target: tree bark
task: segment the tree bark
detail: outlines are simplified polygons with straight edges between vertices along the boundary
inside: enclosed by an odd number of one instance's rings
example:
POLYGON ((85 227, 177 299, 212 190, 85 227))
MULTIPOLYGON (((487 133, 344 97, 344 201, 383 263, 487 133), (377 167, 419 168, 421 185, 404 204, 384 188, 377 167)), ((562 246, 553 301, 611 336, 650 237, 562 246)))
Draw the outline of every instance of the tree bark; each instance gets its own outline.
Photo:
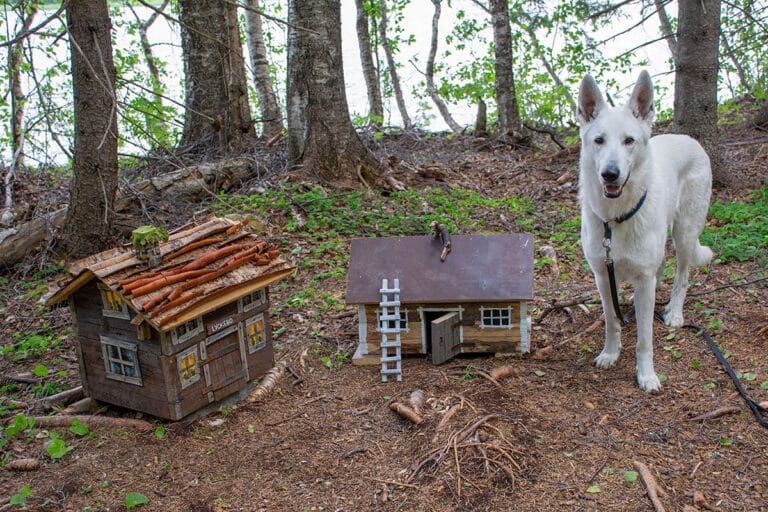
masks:
POLYGON ((70 257, 77 258, 102 250, 110 244, 114 201, 118 180, 117 151, 117 105, 115 93, 115 71, 111 41, 111 23, 106 0, 80 0, 67 3, 66 12, 70 46, 74 99, 74 139, 73 177, 70 188, 70 203, 63 231, 63 243, 70 257))
POLYGON ((490 0, 494 39, 494 53, 495 85, 498 114, 498 125, 499 133, 517 138, 521 138, 521 124, 519 108, 515 90, 512 53, 512 39, 510 23, 508 0, 490 0))
POLYGON ((374 176, 375 162, 360 140, 350 120, 345 88, 341 49, 340 0, 290 0, 288 11, 288 68, 287 91, 288 119, 288 158, 291 166, 298 166, 322 180, 336 185, 349 186, 356 185, 358 168, 366 181, 370 183, 374 176))
POLYGON ((355 0, 356 8, 356 26, 358 38, 362 70, 366 85, 367 93, 369 104, 369 122, 371 126, 377 127, 381 127, 383 120, 383 107, 380 89, 379 77, 374 64, 369 29, 369 17, 364 4, 368 0, 355 0))
POLYGON ((255 140, 256 136, 249 109, 247 85, 239 28, 236 3, 217 0, 179 0, 179 7, 185 78, 185 116, 183 133, 180 148, 197 153, 211 151, 217 155, 240 153, 246 150, 255 140))
POLYGON ((269 62, 264 37, 259 0, 246 0, 245 7, 247 34, 247 39, 253 76, 263 125, 262 136, 267 139, 271 139, 280 134, 284 129, 283 116, 279 106, 269 71, 269 62))
POLYGON ((462 131, 462 127, 453 119, 446 105, 440 96, 434 83, 434 64, 437 50, 439 27, 439 20, 441 13, 441 0, 431 0, 435 8, 432 20, 432 32, 430 49, 427 64, 425 76, 427 89, 432 100, 435 104, 443 119, 453 132, 457 133, 462 131))
POLYGON ((712 164, 714 182, 724 186, 727 181, 720 159, 718 146, 719 138, 717 123, 717 97, 718 47, 720 35, 720 0, 680 0, 678 4, 678 27, 675 64, 675 87, 673 131, 689 134, 699 141, 708 153, 712 164))
MULTIPOLYGON (((11 165, 11 170, 24 166, 24 111, 26 100, 22 85, 21 69, 23 64, 23 50, 26 37, 24 37, 8 47, 8 60, 9 84, 11 100, 11 147, 13 158, 11 165)), ((23 21, 19 34, 25 34, 29 29, 37 12, 38 6, 38 0, 33 0, 29 2, 22 2, 15 8, 23 21)), ((9 200, 11 196, 6 196, 6 204, 9 200)), ((5 206, 10 208, 9 204, 5 206)))
POLYGON ((387 63, 391 83, 396 102, 403 124, 404 129, 408 130, 413 127, 412 122, 409 116, 402 91, 391 46, 387 34, 388 19, 386 5, 386 0, 379 0, 380 12, 379 31, 382 45, 387 63))

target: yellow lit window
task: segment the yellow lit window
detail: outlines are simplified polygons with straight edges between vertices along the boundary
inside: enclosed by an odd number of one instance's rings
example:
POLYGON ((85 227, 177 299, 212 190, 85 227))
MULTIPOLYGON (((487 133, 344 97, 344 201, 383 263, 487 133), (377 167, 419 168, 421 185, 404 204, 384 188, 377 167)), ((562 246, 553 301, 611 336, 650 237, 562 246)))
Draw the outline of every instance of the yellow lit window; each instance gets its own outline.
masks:
POLYGON ((104 286, 99 286, 100 290, 103 308, 102 309, 103 315, 111 317, 128 319, 130 316, 128 312, 128 308, 126 303, 118 293, 104 286))
POLYGON ((198 366, 197 347, 195 346, 181 353, 177 357, 179 374, 182 385, 182 389, 196 382, 200 379, 200 374, 198 366))
POLYGON ((259 315, 246 322, 246 335, 249 348, 249 352, 254 352, 266 345, 265 336, 265 332, 264 315, 259 315))

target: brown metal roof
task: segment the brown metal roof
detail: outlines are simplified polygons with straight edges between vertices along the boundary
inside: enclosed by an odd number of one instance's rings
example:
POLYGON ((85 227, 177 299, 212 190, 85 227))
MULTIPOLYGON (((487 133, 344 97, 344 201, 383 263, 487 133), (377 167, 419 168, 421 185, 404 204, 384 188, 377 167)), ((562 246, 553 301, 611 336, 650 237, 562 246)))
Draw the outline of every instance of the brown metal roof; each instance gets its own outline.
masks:
POLYGON ((170 234, 168 241, 158 245, 163 260, 161 265, 151 268, 135 257, 132 247, 126 246, 112 249, 87 257, 72 264, 69 269, 72 277, 45 302, 50 305, 63 301, 94 278, 122 296, 139 317, 161 330, 168 330, 186 321, 206 313, 290 274, 294 268, 280 256, 273 245, 261 240, 240 223, 230 219, 210 217, 199 222, 187 225, 170 234))
POLYGON ((391 238, 368 238, 352 240, 346 299, 347 304, 366 304, 381 302, 380 290, 383 278, 388 279, 391 287, 394 278, 400 279, 400 301, 411 303, 506 301, 511 300, 531 300, 533 295, 533 236, 526 234, 507 234, 503 235, 452 235, 452 249, 445 262, 440 262, 441 242, 430 236, 422 236, 391 238))

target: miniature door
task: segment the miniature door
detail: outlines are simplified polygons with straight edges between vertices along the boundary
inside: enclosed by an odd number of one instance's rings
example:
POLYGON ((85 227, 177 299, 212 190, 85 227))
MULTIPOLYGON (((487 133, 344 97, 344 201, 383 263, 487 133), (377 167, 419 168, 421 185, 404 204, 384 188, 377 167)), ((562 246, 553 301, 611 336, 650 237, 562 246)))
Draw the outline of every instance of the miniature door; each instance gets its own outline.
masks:
POLYGON ((460 325, 458 312, 449 312, 432 321, 431 324, 431 346, 432 360, 433 364, 440 364, 452 358, 458 353, 460 341, 459 326, 460 325))
POLYGON ((205 381, 205 386, 203 393, 207 395, 209 402, 217 401, 243 388, 248 379, 247 368, 245 364, 244 345, 239 326, 233 325, 207 338, 201 345, 202 358, 201 366, 205 381))

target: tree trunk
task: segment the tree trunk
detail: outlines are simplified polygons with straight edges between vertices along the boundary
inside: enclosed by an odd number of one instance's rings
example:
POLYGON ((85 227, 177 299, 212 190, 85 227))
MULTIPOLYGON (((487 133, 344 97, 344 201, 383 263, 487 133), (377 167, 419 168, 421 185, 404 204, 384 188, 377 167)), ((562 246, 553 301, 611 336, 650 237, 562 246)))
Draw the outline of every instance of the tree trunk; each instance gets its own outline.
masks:
POLYGON ((434 83, 434 63, 437 50, 439 27, 439 20, 441 13, 441 0, 431 0, 435 8, 432 20, 432 32, 430 49, 427 64, 425 76, 427 89, 430 96, 437 107, 443 119, 453 132, 457 133, 462 131, 462 127, 453 119, 444 102, 440 96, 434 83))
POLYGON ((387 17, 386 0, 379 0, 380 14, 379 31, 382 45, 385 55, 391 83, 396 102, 403 124, 404 129, 410 130, 413 126, 406 107, 402 91, 390 42, 387 36, 387 17))
MULTIPOLYGON (((10 169, 16 169, 24 166, 24 111, 26 99, 22 86, 21 70, 23 63, 23 48, 27 37, 23 37, 8 47, 8 66, 11 103, 11 147, 13 158, 10 169)), ((24 34, 28 31, 37 12, 38 6, 37 0, 29 2, 22 2, 15 8, 23 21, 18 34, 24 34)), ((5 197, 7 202, 10 197, 5 197)))
POLYGON ((179 0, 179 8, 185 79, 185 116, 183 133, 180 148, 197 153, 212 152, 219 155, 244 152, 255 140, 255 130, 250 116, 245 68, 239 29, 236 3, 217 0, 179 0))
POLYGON ((288 158, 291 166, 303 166, 306 172, 313 174, 322 180, 338 185, 353 185, 357 180, 358 168, 369 184, 375 167, 373 159, 360 140, 350 120, 345 88, 341 49, 340 0, 290 0, 288 11, 288 71, 287 88, 288 122, 288 158))
POLYGON ((364 4, 368 0, 355 0, 356 8, 356 24, 359 46, 362 69, 366 85, 369 104, 369 121, 372 126, 377 127, 381 127, 383 120, 383 108, 380 90, 379 76, 375 67, 373 57, 369 31, 369 18, 364 4))
POLYGON ((708 153, 712 164, 714 182, 724 186, 726 181, 719 156, 717 118, 717 96, 718 50, 720 31, 720 0, 680 0, 678 6, 678 27, 675 64, 675 87, 673 128, 675 132, 689 134, 698 140, 708 153))
POLYGON ((115 92, 115 69, 111 41, 111 23, 106 0, 81 0, 67 3, 66 16, 69 36, 74 97, 74 139, 73 177, 70 188, 70 203, 63 231, 63 241, 69 256, 76 258, 105 249, 110 244, 114 202, 118 177, 117 154, 117 106, 115 92))
POLYGON ((512 40, 508 4, 508 0, 490 0, 494 39, 494 51, 495 87, 498 112, 498 133, 505 135, 510 135, 514 138, 521 138, 521 125, 520 114, 515 90, 512 51, 512 40))
POLYGON ((253 76, 263 125, 262 136, 267 139, 271 139, 281 133, 284 129, 282 113, 278 104, 269 69, 269 62, 264 37, 259 2, 258 0, 246 0, 245 10, 247 33, 247 39, 253 76))

